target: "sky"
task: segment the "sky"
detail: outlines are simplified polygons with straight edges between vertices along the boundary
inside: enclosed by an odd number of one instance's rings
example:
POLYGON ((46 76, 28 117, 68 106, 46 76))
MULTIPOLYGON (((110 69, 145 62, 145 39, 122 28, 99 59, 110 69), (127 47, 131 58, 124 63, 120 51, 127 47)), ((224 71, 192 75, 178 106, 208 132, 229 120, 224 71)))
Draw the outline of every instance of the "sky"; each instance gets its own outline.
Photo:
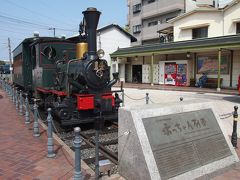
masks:
POLYGON ((53 36, 53 30, 49 30, 49 28, 56 28, 56 36, 66 35, 68 37, 74 34, 78 33, 79 24, 83 17, 82 12, 88 8, 86 7, 94 7, 102 12, 99 23, 98 28, 112 23, 115 23, 123 27, 127 24, 127 0, 0 0, 0 60, 8 60, 9 58, 7 45, 7 41, 8 37, 10 37, 12 50, 24 39, 33 36, 33 31, 38 31, 41 36, 53 36))
MULTIPOLYGON (((102 27, 109 24, 114 23, 119 25, 123 28, 127 23, 127 0, 0 0, 0 60, 9 60, 7 39, 10 38, 12 50, 16 47, 22 42, 25 38, 32 37, 34 31, 38 31, 41 36, 53 36, 53 30, 49 30, 49 28, 56 28, 56 36, 66 35, 68 37, 74 34, 78 33, 79 24, 83 17, 82 12, 88 7, 95 7, 102 12, 100 19, 99 26, 97 27, 102 27)), ((232 0, 218 0, 222 4, 228 2, 232 0)))

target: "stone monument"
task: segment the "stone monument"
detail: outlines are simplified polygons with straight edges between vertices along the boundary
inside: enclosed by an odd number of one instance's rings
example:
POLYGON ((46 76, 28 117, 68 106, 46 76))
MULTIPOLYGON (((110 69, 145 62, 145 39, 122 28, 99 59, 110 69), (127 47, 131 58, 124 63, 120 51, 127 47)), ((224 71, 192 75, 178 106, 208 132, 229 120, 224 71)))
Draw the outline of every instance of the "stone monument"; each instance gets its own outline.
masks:
POLYGON ((235 151, 232 146, 227 135, 223 132, 223 128, 219 119, 214 110, 213 105, 209 102, 202 103, 190 101, 192 102, 183 102, 164 104, 147 105, 134 107, 124 107, 119 110, 119 143, 118 147, 119 169, 119 173, 128 180, 147 180, 152 179, 156 180, 169 179, 193 179, 204 176, 217 170, 231 165, 239 161, 235 151))

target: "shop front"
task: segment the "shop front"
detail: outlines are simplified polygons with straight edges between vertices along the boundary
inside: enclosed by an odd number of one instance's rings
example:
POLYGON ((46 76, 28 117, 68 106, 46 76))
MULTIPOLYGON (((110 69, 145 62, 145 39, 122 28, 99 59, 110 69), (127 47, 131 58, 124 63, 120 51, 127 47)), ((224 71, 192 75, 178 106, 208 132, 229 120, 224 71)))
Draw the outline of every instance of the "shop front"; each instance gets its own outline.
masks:
POLYGON ((129 69, 131 65, 131 70, 132 80, 135 78, 138 83, 142 76, 142 83, 158 84, 176 86, 188 86, 193 85, 198 82, 199 78, 204 74, 215 83, 218 91, 222 88, 238 88, 238 77, 240 73, 240 35, 232 35, 230 36, 224 36, 213 38, 197 39, 185 41, 160 44, 145 45, 134 47, 119 49, 111 55, 113 59, 117 57, 124 57, 129 59, 129 69), (142 73, 139 67, 133 67, 137 62, 142 68, 142 73), (137 56, 142 61, 135 61, 137 56), (142 75, 137 75, 140 71, 142 75))
POLYGON ((188 83, 188 69, 192 68, 190 67, 188 67, 188 61, 186 60, 180 60, 176 61, 160 61, 159 64, 159 84, 171 85, 176 86, 186 86, 188 83))

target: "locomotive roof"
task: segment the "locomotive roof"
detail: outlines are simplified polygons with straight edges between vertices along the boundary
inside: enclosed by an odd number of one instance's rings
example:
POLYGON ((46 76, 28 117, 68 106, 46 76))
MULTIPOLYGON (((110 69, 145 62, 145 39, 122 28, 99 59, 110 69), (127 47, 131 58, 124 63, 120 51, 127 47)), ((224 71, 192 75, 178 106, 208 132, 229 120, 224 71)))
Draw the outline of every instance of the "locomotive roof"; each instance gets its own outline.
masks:
POLYGON ((31 44, 31 45, 44 42, 61 42, 72 43, 74 42, 65 39, 54 37, 30 37, 32 38, 27 38, 22 41, 13 51, 14 51, 20 46, 23 44, 31 44))

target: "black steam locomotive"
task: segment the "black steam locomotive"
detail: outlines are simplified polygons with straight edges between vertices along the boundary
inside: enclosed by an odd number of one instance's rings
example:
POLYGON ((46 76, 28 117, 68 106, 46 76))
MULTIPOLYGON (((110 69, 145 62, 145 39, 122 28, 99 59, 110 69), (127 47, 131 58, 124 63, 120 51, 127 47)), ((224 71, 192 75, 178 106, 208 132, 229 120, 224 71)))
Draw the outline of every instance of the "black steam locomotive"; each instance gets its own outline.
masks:
POLYGON ((117 94, 113 95, 111 88, 118 80, 118 73, 113 73, 113 80, 110 80, 110 68, 106 60, 102 59, 103 54, 103 50, 96 51, 96 31, 99 19, 101 13, 94 8, 89 8, 83 12, 84 18, 80 26, 79 44, 75 44, 67 40, 59 38, 35 37, 26 39, 13 51, 14 57, 14 76, 13 81, 15 85, 28 92, 34 96, 40 99, 40 106, 46 108, 51 107, 63 126, 73 125, 90 122, 94 122, 96 118, 100 113, 106 119, 116 120, 118 108, 121 102, 117 94))

